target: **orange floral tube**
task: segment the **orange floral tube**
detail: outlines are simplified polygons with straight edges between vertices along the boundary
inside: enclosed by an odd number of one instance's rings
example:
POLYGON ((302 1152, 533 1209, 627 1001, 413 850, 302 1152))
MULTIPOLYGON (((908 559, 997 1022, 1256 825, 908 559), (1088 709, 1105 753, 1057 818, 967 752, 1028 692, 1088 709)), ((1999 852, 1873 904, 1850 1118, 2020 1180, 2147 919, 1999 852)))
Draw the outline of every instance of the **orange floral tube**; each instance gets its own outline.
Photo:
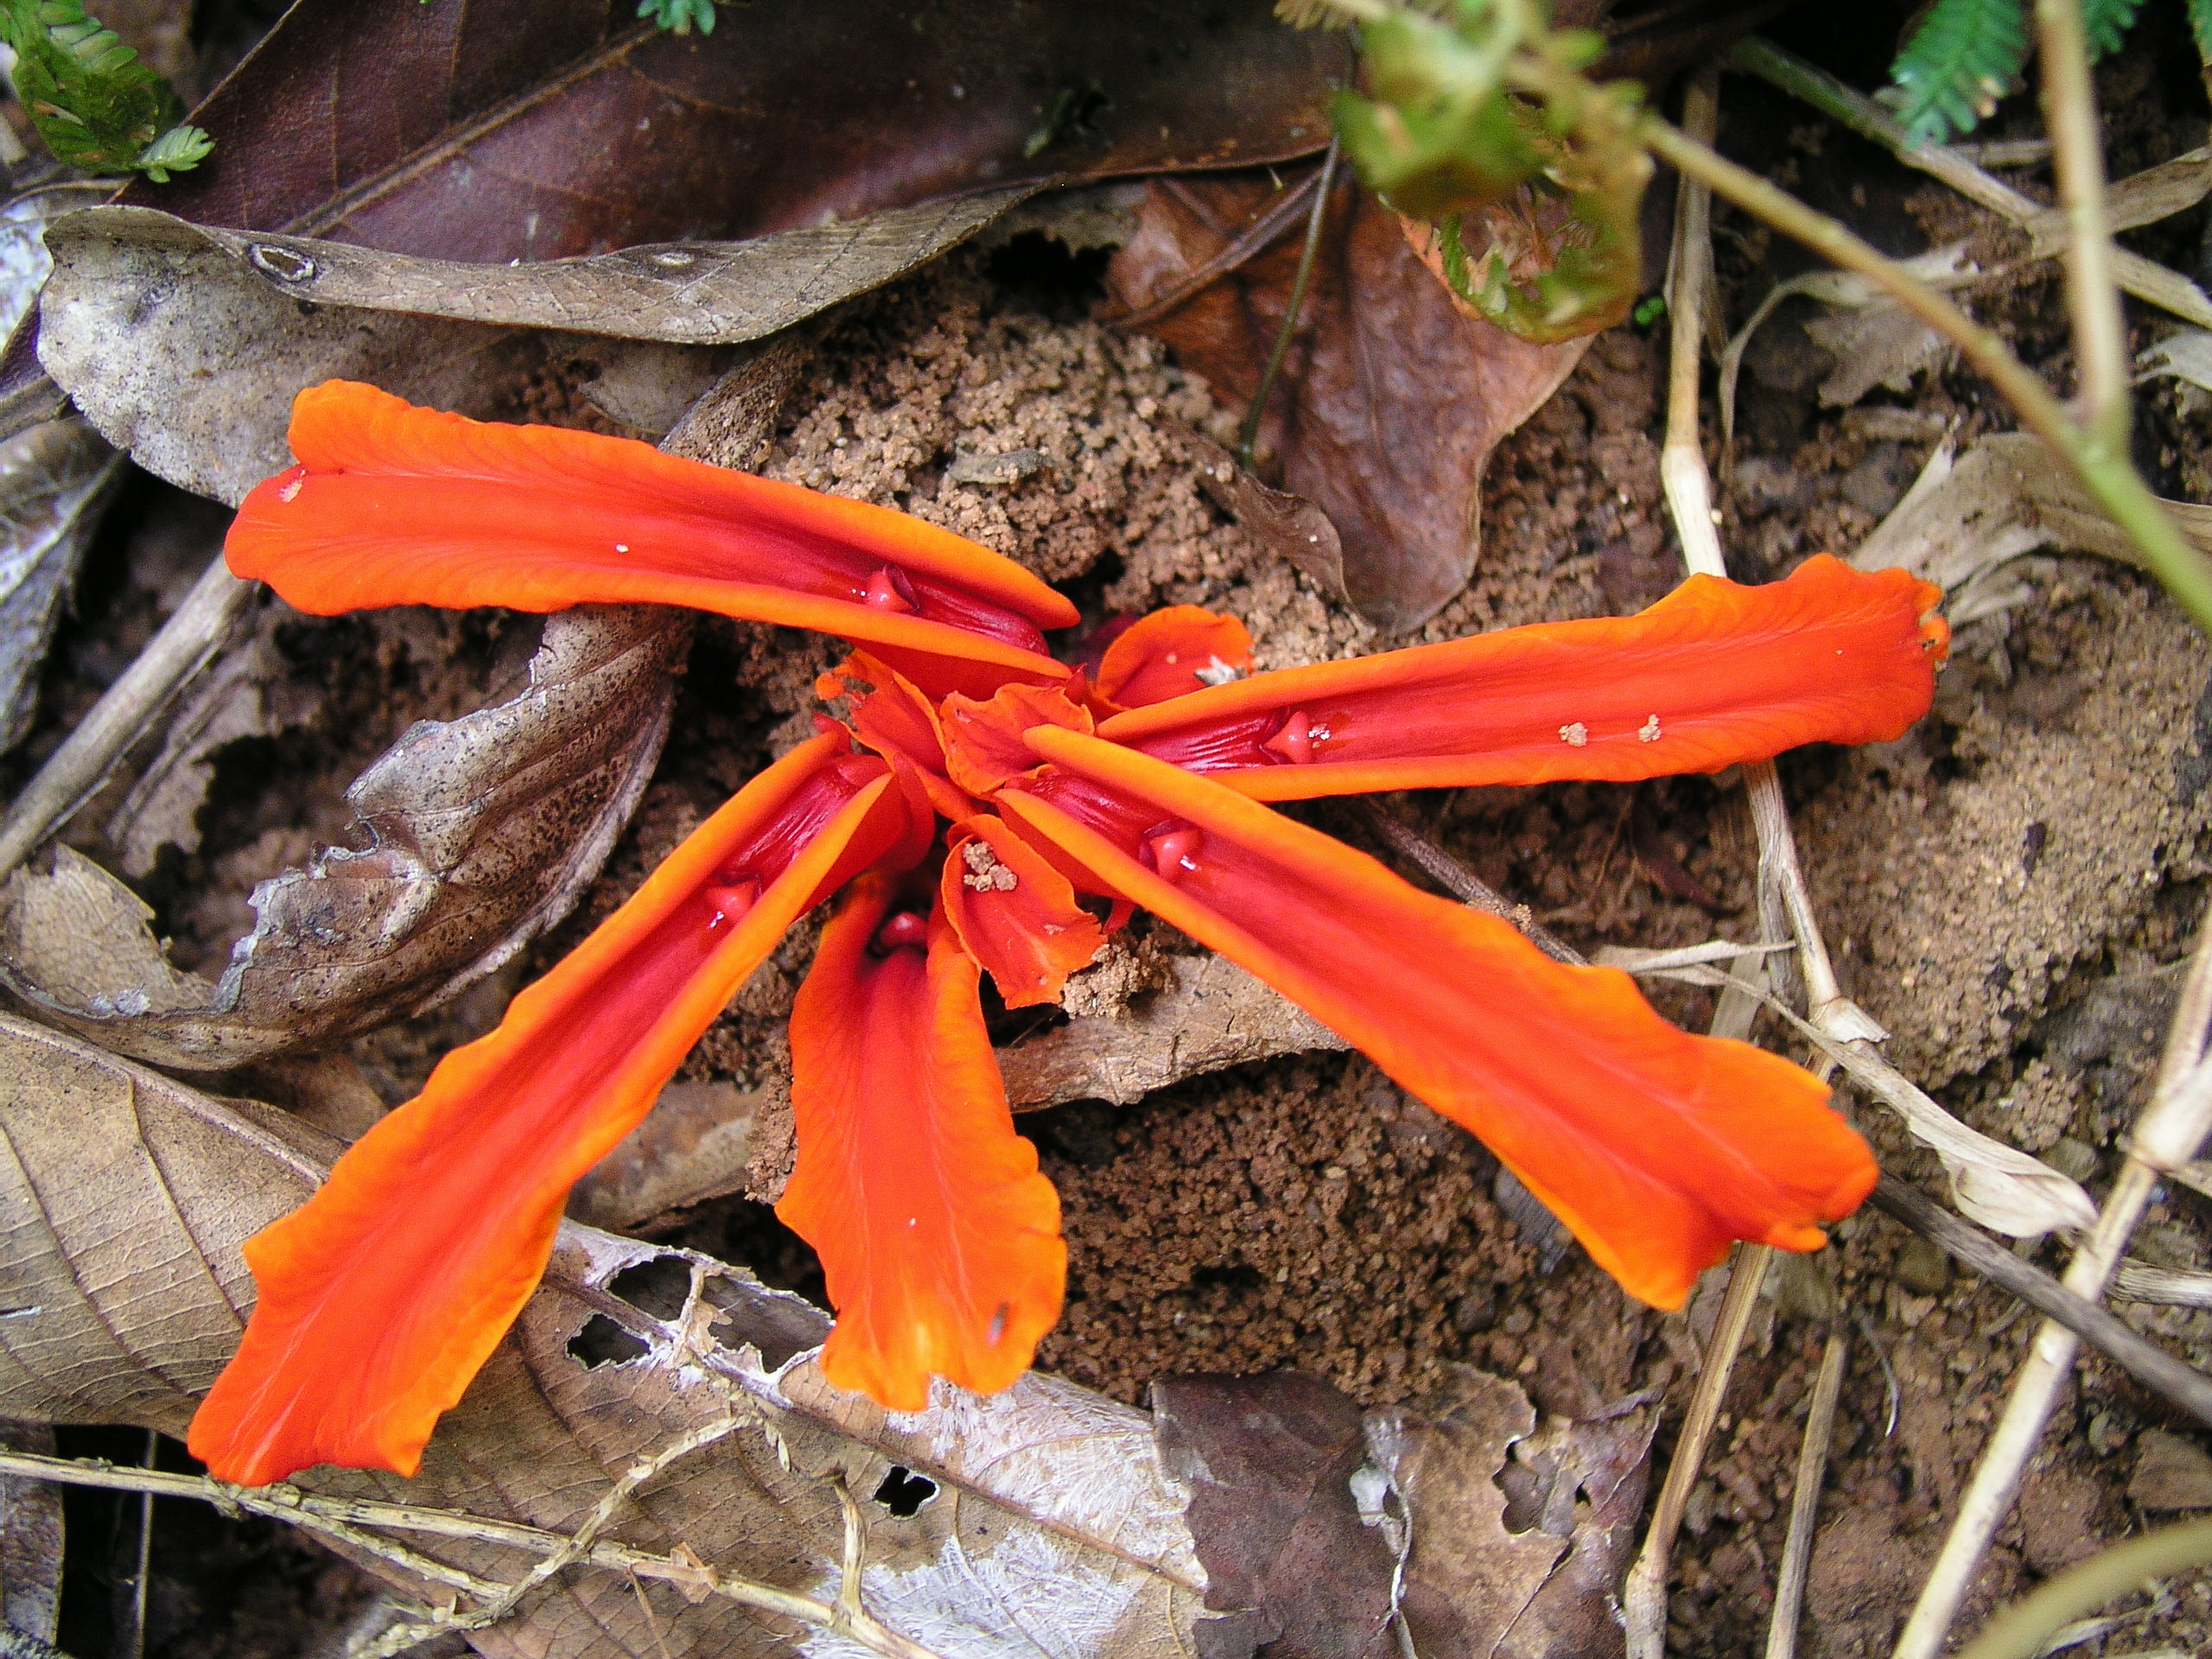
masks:
POLYGON ((241 506, 226 544, 233 573, 269 582, 289 603, 316 615, 405 604, 551 611, 588 602, 655 602, 820 631, 924 659, 958 658, 1057 680, 1066 671, 1046 656, 1040 628, 1072 625, 1076 608, 1024 569, 965 539, 903 513, 673 456, 633 441, 563 429, 483 423, 413 406, 367 385, 334 380, 300 393, 289 435, 299 464, 256 486, 241 506))
POLYGON ((1948 632, 1941 620, 1923 617, 1940 600, 1938 589, 1894 569, 1868 575, 1821 555, 1778 583, 1750 588, 1699 575, 1637 616, 1529 626, 1458 640, 1262 675, 1112 715, 1097 734, 1268 801, 1398 789, 1580 779, 1624 781, 1718 769, 1815 741, 1850 744, 1894 740, 1928 709, 1948 632))
POLYGON ((631 899, 547 976, 517 995, 497 1031, 446 1056, 419 1096, 385 1117, 346 1154, 310 1202, 245 1243, 259 1298, 240 1350, 194 1416, 188 1444, 219 1478, 257 1485, 321 1462, 414 1473, 438 1415, 456 1402, 536 1286, 550 1250, 568 1189, 641 1119, 691 1046, 798 917, 906 833, 907 809, 880 760, 853 754, 842 732, 813 739, 752 782, 671 855, 631 899))
POLYGON ((897 1411, 922 1409, 933 1373, 976 1392, 996 1392, 1017 1381, 1060 1313, 1066 1263, 1056 1195, 1030 1142, 1015 1133, 978 1000, 978 971, 941 913, 926 919, 903 902, 914 889, 899 878, 873 873, 859 880, 825 928, 814 964, 796 1000, 791 1024, 798 1160, 777 1214, 817 1250, 836 1319, 820 1360, 826 1379, 897 1411))
POLYGON ((1826 1105, 1827 1090, 1802 1070, 1748 1045, 1686 1034, 1659 1018, 1624 972, 1554 963, 1502 920, 1416 891, 1379 864, 1214 782, 1096 738, 1042 726, 1027 741, 1052 769, 1000 792, 1001 812, 1086 868, 1104 890, 1141 906, 1255 973, 1359 1047, 1408 1090, 1483 1139, 1631 1294, 1662 1308, 1678 1306, 1698 1274, 1739 1237, 1802 1250, 1823 1243, 1821 1224, 1848 1214, 1870 1191, 1878 1172, 1863 1141, 1826 1105))

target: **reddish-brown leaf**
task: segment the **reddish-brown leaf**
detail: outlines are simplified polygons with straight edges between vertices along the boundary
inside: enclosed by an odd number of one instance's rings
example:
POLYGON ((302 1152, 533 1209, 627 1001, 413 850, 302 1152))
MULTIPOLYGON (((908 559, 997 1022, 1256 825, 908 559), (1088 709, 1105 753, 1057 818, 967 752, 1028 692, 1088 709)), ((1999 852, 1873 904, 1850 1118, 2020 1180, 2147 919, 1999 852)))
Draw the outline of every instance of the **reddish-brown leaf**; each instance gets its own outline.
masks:
MULTIPOLYGON (((1301 321, 1262 429, 1262 448, 1281 486, 1319 505, 1341 536, 1344 584, 1362 613, 1391 629, 1417 626, 1465 583, 1478 550, 1480 478, 1490 451, 1553 392, 1580 357, 1582 341, 1539 347, 1455 309, 1448 295, 1408 248, 1395 218, 1366 191, 1347 184, 1336 190, 1301 321)), ((1272 169, 1152 181, 1141 213, 1138 234, 1109 268, 1109 290, 1119 312, 1143 319, 1267 211, 1280 192, 1272 169)), ((1229 274, 1141 322, 1227 401, 1249 403, 1281 322, 1300 247, 1290 235, 1229 274)), ((1281 189, 1296 189, 1299 180, 1283 173, 1281 189)))
POLYGON ((713 35, 677 36, 641 24, 624 0, 443 0, 434 7, 304 0, 194 116, 218 145, 211 161, 154 193, 136 188, 124 198, 217 226, 324 236, 398 251, 487 262, 551 258, 659 240, 743 238, 1024 178, 1103 175, 1277 161, 1325 143, 1327 98, 1350 63, 1344 36, 1282 29, 1266 0, 1136 0, 1112 6, 1070 6, 1043 0, 943 0, 924 8, 873 0, 725 8, 713 35))

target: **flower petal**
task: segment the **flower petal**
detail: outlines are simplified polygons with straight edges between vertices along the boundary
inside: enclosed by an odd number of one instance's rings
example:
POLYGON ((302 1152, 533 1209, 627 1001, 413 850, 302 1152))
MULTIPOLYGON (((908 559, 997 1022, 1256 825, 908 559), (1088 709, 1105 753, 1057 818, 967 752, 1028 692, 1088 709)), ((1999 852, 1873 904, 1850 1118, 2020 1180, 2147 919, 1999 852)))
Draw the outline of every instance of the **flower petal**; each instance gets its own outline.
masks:
POLYGON ((219 1478, 259 1484, 319 1462, 414 1472, 439 1414, 455 1403, 538 1281, 570 1185, 641 1119, 688 1051, 796 918, 901 832, 907 812, 880 760, 852 754, 842 734, 813 739, 758 778, 675 850, 632 899, 543 978, 518 995, 497 1031, 446 1056, 419 1096, 382 1120, 344 1155, 309 1203, 246 1243, 260 1297, 242 1345, 194 1418, 189 1445, 219 1478))
POLYGON ((950 780, 972 795, 987 796, 1013 777, 1040 764, 1022 740, 1024 732, 1046 722, 1088 734, 1093 729, 1092 716, 1057 688, 1008 683, 986 701, 957 694, 945 698, 940 708, 950 780))
POLYGON ((1148 613, 1116 636, 1103 655, 1095 683, 1099 696, 1126 709, 1152 704, 1239 677, 1251 668, 1251 640, 1242 621, 1193 606, 1174 606, 1148 613))
POLYGON ((1805 1250, 1823 1242, 1818 1224, 1848 1214, 1871 1189, 1878 1171, 1860 1139, 1824 1104, 1827 1090, 1802 1070, 1747 1045, 1688 1035, 1660 1019, 1623 972, 1553 963, 1502 920, 1416 891, 1374 861, 1211 781, 1097 739, 1046 727, 1029 737, 1054 768, 999 796, 1001 810, 1084 863, 1099 881, 1246 967, 1362 1048, 1404 1087, 1484 1139, 1632 1294, 1661 1306, 1677 1306, 1697 1275, 1739 1237, 1805 1250))
POLYGON ((1019 1378, 1061 1310, 1066 1259, 1053 1187, 1038 1171, 1034 1147, 1015 1132, 977 999, 978 971, 941 914, 924 924, 903 908, 898 880, 874 874, 859 880, 825 928, 814 963, 791 1014, 792 1095, 798 1135, 798 1164, 776 1213, 818 1251, 836 1319, 821 1359, 827 1380, 899 1411, 925 1407, 931 1373, 981 1393, 1002 1389, 1019 1378), (901 938, 885 938, 887 918, 900 918, 901 938))
POLYGON ((1807 743, 1892 741, 1927 711, 1948 632, 1940 620, 1922 620, 1941 593, 1897 569, 1867 574, 1820 555, 1780 582, 1751 588, 1700 575, 1637 616, 1548 624, 1272 673, 1110 717, 1098 734, 1192 770, 1214 772, 1238 791, 1267 801, 1398 789, 1577 779, 1629 780, 1720 768, 1807 743))
POLYGON ((947 771, 945 741, 936 704, 905 677, 868 652, 856 652, 832 674, 824 676, 816 689, 823 697, 852 696, 850 722, 860 743, 895 763, 908 765, 935 811, 950 819, 963 818, 979 810, 981 804, 950 782, 947 771), (852 682, 874 688, 855 696, 852 682))
POLYGON ((952 824, 941 879, 940 906, 969 956, 990 973, 1007 1008, 1057 1002, 1067 976, 1093 962, 1107 937, 1097 919, 1077 905, 1072 882, 1001 819, 981 813, 952 824))
POLYGON ((241 507, 226 545, 235 574, 265 580, 297 608, 320 614, 404 604, 555 610, 585 602, 655 602, 715 612, 1060 678, 1065 671, 1046 658, 1039 628, 1072 624, 1075 607, 1012 561, 906 514, 664 454, 638 442, 550 427, 489 424, 415 407, 370 386, 335 380, 300 393, 289 436, 300 464, 255 487, 241 507))

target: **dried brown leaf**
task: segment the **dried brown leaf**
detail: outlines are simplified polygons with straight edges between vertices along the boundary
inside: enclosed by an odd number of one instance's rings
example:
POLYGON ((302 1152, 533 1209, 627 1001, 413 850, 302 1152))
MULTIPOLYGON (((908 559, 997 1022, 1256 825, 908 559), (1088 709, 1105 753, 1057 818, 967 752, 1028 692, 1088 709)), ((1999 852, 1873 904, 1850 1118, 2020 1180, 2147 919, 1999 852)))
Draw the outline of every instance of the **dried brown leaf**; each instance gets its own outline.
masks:
MULTIPOLYGON (((1201 1653, 1242 1657, 1258 1643, 1272 1658, 1411 1651, 1430 1659, 1598 1659, 1623 1647, 1616 1607, 1641 1504, 1656 1414, 1636 1399, 1584 1420, 1538 1414, 1516 1382, 1459 1367, 1446 1393, 1416 1408, 1393 1406, 1366 1412, 1325 1382, 1290 1372, 1249 1377, 1179 1377, 1154 1384, 1154 1396, 1162 1465, 1190 1492, 1189 1525, 1209 1578, 1207 1605, 1223 1615, 1198 1627, 1201 1653), (1403 1619, 1406 1644, 1390 1640, 1393 1618, 1403 1619)), ((1563 1351, 1551 1363, 1574 1370, 1563 1351)))
POLYGON ((1207 1578, 1206 1605, 1217 1616, 1197 1627, 1200 1659, 1245 1659, 1263 1648, 1273 1659, 1361 1659, 1389 1652, 1395 1551, 1379 1527, 1366 1523, 1354 1497, 1354 1478, 1367 1459, 1359 1407, 1320 1378, 1283 1371, 1246 1377, 1192 1376, 1154 1383, 1154 1431, 1163 1469, 1188 1495, 1187 1522, 1207 1578))
POLYGON ((330 849, 306 871, 289 871, 255 889, 257 923, 216 984, 171 968, 149 929, 150 912, 125 886, 79 855, 60 849, 48 870, 19 869, 0 890, 0 982, 45 1017, 137 1058, 187 1069, 225 1070, 276 1053, 327 1044, 436 1003, 497 967, 567 911, 596 873, 649 779, 672 708, 672 674, 689 640, 686 620, 655 607, 607 607, 564 612, 549 619, 528 689, 510 701, 452 722, 420 722, 348 789, 364 852, 330 849))
MULTIPOLYGON (((58 1636, 63 1548, 65 1534, 61 1488, 12 1475, 0 1478, 0 1625, 51 1644, 58 1636)), ((0 1419, 0 1448, 49 1456, 55 1452, 54 1433, 48 1425, 0 1419)))
POLYGON ((595 0, 460 0, 428 9, 303 0, 192 117, 217 143, 210 162, 158 189, 134 189, 124 199, 212 225, 329 238, 381 249, 489 264, 559 258, 663 241, 747 238, 1018 181, 1265 162, 1315 150, 1327 141, 1326 102, 1351 67, 1346 42, 1277 27, 1268 0, 1156 0, 1098 7, 952 0, 920 15, 887 0, 818 0, 814 5, 727 8, 715 33, 679 37, 637 22, 632 8, 595 0))
MULTIPOLYGON (((613 1494, 608 1538, 826 1599, 836 1598, 843 1529, 835 1481, 857 1497, 862 1528, 862 1599, 892 1628, 944 1654, 1033 1659, 1040 1627, 1071 1659, 1182 1659, 1204 1582, 1177 1504, 1156 1473, 1144 1414, 1040 1375, 988 1400, 940 1390, 929 1411, 895 1417, 823 1383, 810 1357, 827 1325, 819 1311, 719 1262, 568 1226, 543 1287, 428 1449, 419 1477, 321 1469, 296 1482, 316 1493, 397 1501, 572 1533, 613 1494), (702 1444, 622 1494, 628 1471, 689 1436, 702 1444)), ((0 1017, 0 1411, 52 1421, 133 1422, 181 1434, 200 1395, 233 1350, 252 1295, 238 1244, 306 1197, 338 1147, 279 1111, 213 1099, 65 1036, 0 1017)), ((669 1584, 646 1586, 647 1611, 621 1576, 572 1568, 533 1588, 507 1621, 471 1637, 484 1654, 553 1659, 766 1654, 814 1644, 719 1598, 694 1605, 669 1584)), ((511 1582, 533 1559, 508 1545, 411 1533, 395 1539, 430 1561, 511 1582)), ((451 1597, 384 1550, 346 1551, 426 1601, 451 1597)))
MULTIPOLYGON (((1262 429, 1261 451, 1272 461, 1281 488, 1318 506, 1341 539, 1342 583, 1362 613, 1389 629, 1412 627, 1434 613, 1465 584, 1479 550, 1479 482, 1491 450, 1551 395, 1578 360, 1586 342, 1535 346, 1484 321, 1464 317, 1407 245, 1395 217, 1366 192, 1349 184, 1336 193, 1300 322, 1262 429)), ((1134 239, 1109 267, 1109 294, 1120 314, 1143 314, 1229 246, 1298 178, 1287 172, 1237 174, 1152 181, 1134 239)), ((1249 402, 1281 326, 1300 252, 1296 238, 1284 239, 1142 324, 1228 403, 1249 402)))

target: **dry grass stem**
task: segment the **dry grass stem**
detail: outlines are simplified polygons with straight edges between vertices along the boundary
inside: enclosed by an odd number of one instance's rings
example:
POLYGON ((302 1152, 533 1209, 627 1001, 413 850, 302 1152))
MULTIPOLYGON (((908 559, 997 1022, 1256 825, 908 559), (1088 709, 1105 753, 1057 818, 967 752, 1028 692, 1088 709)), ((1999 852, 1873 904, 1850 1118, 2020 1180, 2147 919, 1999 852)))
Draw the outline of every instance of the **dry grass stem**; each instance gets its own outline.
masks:
POLYGON ((2097 1303, 2070 1292, 2060 1281, 2000 1247, 1907 1184, 1885 1174, 1870 1202, 1980 1275, 2087 1341, 2175 1405, 2212 1427, 2212 1379, 2151 1343, 2097 1303))
MULTIPOLYGON (((1915 144, 1892 113, 1861 92, 1765 40, 1754 38, 1738 43, 1724 60, 1730 67, 1754 74, 1822 111, 1850 130, 1886 148, 1902 162, 1933 176, 1970 200, 2029 232, 2032 257, 2054 257, 2064 252, 2072 236, 2068 219, 1990 174, 1961 148, 1915 144)), ((2126 250, 2112 248, 2108 258, 2114 280, 2124 290, 2201 327, 2212 328, 2212 298, 2179 271, 2126 250)))
MULTIPOLYGON (((2202 1140, 2207 1095, 2204 1065, 2208 1020, 2212 1019, 2212 910, 2201 925, 2191 967, 2171 1027, 2151 1099, 2130 1141, 2127 1160, 2093 1230, 2069 1264, 2063 1282, 2069 1291, 2088 1300, 2102 1297, 2161 1176, 2193 1159, 2198 1147, 2183 1138, 2190 1131, 2202 1140)), ((1962 1498, 1960 1511, 1896 1648, 1896 1659, 1936 1659, 2012 1496, 2075 1360, 2079 1338, 2056 1321, 2045 1320, 2033 1338, 2002 1414, 1962 1498)))
POLYGON ((1624 1591, 1627 1659, 1662 1659, 1665 1650, 1672 1544, 1699 1472, 1740 1348, 1776 1251, 1770 1245, 1748 1244, 1740 1247, 1732 1265, 1727 1290, 1643 1543, 1628 1574, 1624 1591))
MULTIPOLYGON (((595 1538, 579 1550, 571 1535, 461 1512, 375 1501, 330 1497, 281 1484, 251 1489, 195 1476, 0 1450, 0 1475, 207 1502, 226 1513, 247 1512, 284 1521, 366 1550, 407 1571, 486 1601, 503 1596, 511 1586, 475 1578, 375 1535, 377 1529, 446 1537, 517 1549, 544 1559, 566 1555, 566 1565, 585 1565, 717 1594, 757 1611, 836 1633, 883 1659, 938 1659, 931 1650, 884 1626, 870 1614, 850 1618, 844 1609, 702 1564, 683 1546, 665 1554, 595 1538)), ((661 1455, 661 1466, 729 1432, 734 1423, 714 1423, 661 1455)), ((473 1628, 468 1614, 432 1614, 410 1644, 445 1631, 473 1628)))
POLYGON ((1847 1366, 1848 1338, 1840 1321, 1828 1331, 1812 1395, 1796 1468, 1784 1547, 1777 1570, 1774 1609, 1769 1628, 1764 1659, 1795 1659, 1798 1628, 1840 1389, 1847 1366))
POLYGON ((19 793, 0 823, 0 878, 4 878, 97 792, 112 766, 174 696, 226 643, 256 590, 256 584, 232 577, 219 554, 176 610, 132 663, 83 717, 19 793))

